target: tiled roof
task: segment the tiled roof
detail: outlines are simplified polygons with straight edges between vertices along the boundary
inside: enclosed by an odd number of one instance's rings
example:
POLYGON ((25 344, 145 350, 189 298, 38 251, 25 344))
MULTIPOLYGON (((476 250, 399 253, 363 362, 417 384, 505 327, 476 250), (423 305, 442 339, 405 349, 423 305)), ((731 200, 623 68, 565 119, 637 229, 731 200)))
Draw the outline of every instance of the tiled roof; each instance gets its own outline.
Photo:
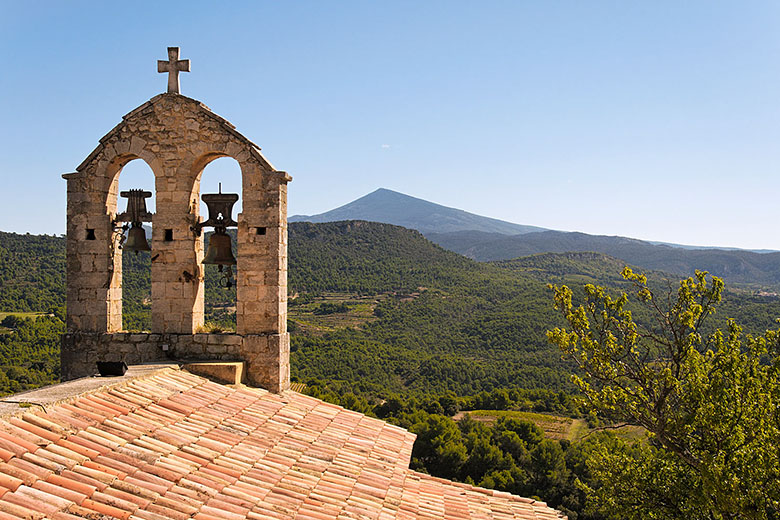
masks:
POLYGON ((448 518, 545 519, 561 518, 557 512, 540 502, 431 477, 408 469, 414 435, 395 426, 292 391, 276 395, 260 389, 224 386, 183 371, 167 368, 146 377, 108 386, 42 409, 29 408, 19 416, 5 415, 0 424, 0 520, 75 519, 185 520, 298 519, 304 520, 448 518))

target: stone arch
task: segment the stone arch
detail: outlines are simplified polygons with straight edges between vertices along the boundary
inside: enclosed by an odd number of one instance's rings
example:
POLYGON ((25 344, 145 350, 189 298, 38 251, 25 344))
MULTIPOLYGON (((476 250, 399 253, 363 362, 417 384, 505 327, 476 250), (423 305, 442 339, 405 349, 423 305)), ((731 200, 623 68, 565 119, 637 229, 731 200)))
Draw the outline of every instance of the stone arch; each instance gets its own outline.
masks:
MULTIPOLYGON (((237 161, 242 173, 242 212, 238 219, 237 334, 245 336, 280 337, 272 341, 282 349, 286 348, 286 280, 287 258, 286 185, 291 179, 285 172, 277 171, 262 155, 258 147, 200 102, 175 93, 159 94, 124 116, 121 122, 100 140, 100 144, 72 173, 64 175, 68 182, 67 297, 68 331, 84 333, 110 333, 121 330, 121 284, 116 274, 117 248, 112 246, 113 220, 117 212, 115 201, 118 174, 128 161, 140 158, 148 164, 155 176, 156 212, 153 218, 152 259, 152 333, 159 335, 193 335, 203 323, 203 305, 202 240, 191 230, 198 220, 197 182, 205 165, 219 157, 231 157, 237 161)), ((283 368, 271 378, 285 377, 283 368)))
POLYGON ((105 179, 108 184, 105 190, 106 196, 105 206, 107 214, 116 214, 122 211, 118 208, 119 192, 119 180, 122 172, 127 165, 135 160, 143 161, 149 168, 154 176, 155 180, 155 193, 156 191, 156 179, 159 177, 153 165, 156 162, 151 154, 144 154, 147 158, 134 154, 124 154, 111 160, 106 167, 105 175, 97 177, 105 179))
MULTIPOLYGON (((117 230, 125 235, 122 249, 114 266, 121 291, 121 315, 123 331, 133 331, 150 330, 150 321, 151 285, 150 281, 151 269, 149 252, 128 251, 127 244, 128 233, 123 229, 117 230), (127 290, 131 283, 135 290, 127 290)), ((145 200, 147 210, 153 214, 156 206, 156 176, 147 162, 139 157, 129 155, 121 160, 121 169, 115 174, 110 186, 106 206, 108 214, 118 214, 126 212, 128 200, 120 196, 122 191, 134 189, 149 190, 153 195, 145 200)), ((143 225, 149 241, 148 227, 153 222, 145 221, 143 225)), ((129 222, 117 222, 117 226, 127 227, 129 222)))
MULTIPOLYGON (((210 193, 237 193, 239 197, 232 210, 232 219, 241 220, 243 201, 247 194, 243 194, 242 185, 243 174, 239 163, 231 156, 220 154, 211 154, 195 164, 195 168, 199 168, 201 164, 205 164, 195 176, 192 200, 197 203, 198 197, 210 193)), ((204 302, 206 329, 210 329, 209 322, 223 330, 235 330, 236 325, 235 310, 237 302, 237 291, 235 285, 226 288, 225 284, 235 273, 235 268, 230 268, 229 276, 226 270, 220 270, 215 266, 204 265, 204 302)), ((209 217, 208 209, 201 198, 197 208, 201 222, 209 217)), ((207 236, 210 230, 203 230, 204 256, 208 254, 208 243, 207 236)), ((233 255, 237 256, 237 241, 232 239, 233 255)))

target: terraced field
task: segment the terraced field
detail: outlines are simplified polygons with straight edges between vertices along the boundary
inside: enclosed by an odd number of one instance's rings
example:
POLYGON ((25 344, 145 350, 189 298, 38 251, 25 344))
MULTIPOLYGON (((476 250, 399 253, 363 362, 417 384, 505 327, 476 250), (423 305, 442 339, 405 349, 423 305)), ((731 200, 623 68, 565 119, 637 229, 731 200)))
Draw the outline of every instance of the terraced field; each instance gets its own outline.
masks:
MULTIPOLYGON (((474 410, 459 413, 453 419, 458 420, 468 414, 476 421, 492 423, 503 417, 513 417, 533 422, 543 430, 546 437, 558 440, 578 441, 590 433, 598 430, 589 428, 585 420, 547 414, 519 411, 474 410)), ((634 426, 624 426, 620 428, 609 430, 628 440, 641 440, 647 437, 644 429, 634 426)))

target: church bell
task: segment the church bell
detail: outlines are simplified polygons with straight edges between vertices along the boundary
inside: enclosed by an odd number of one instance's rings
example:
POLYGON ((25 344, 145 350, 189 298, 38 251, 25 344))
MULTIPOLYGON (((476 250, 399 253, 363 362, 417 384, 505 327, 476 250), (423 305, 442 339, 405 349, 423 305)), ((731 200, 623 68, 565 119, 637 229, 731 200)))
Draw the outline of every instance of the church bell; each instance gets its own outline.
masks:
POLYGON ((202 263, 205 264, 212 264, 221 266, 228 265, 236 265, 236 260, 232 252, 232 244, 230 236, 225 233, 214 232, 209 239, 209 243, 207 251, 202 263))
POLYGON ((232 207, 239 198, 238 194, 232 193, 222 194, 220 185, 220 192, 216 194, 204 194, 201 198, 208 208, 209 218, 197 226, 197 231, 207 226, 213 227, 214 231, 209 240, 208 248, 202 263, 207 264, 218 265, 221 272, 224 266, 231 266, 237 263, 232 251, 232 243, 231 238, 226 232, 227 227, 236 227, 237 223, 232 218, 232 207))
POLYGON ((139 222, 133 224, 128 231, 127 238, 123 246, 123 250, 135 251, 136 253, 140 251, 151 251, 151 249, 146 238, 146 232, 139 222))
POLYGON ((137 254, 140 251, 151 251, 143 225, 143 221, 150 222, 152 215, 146 210, 146 198, 151 197, 152 193, 141 189, 130 189, 132 190, 120 192, 120 195, 128 199, 126 212, 116 217, 121 221, 130 222, 130 225, 125 224, 124 229, 128 229, 127 238, 121 246, 123 250, 133 251, 137 254))

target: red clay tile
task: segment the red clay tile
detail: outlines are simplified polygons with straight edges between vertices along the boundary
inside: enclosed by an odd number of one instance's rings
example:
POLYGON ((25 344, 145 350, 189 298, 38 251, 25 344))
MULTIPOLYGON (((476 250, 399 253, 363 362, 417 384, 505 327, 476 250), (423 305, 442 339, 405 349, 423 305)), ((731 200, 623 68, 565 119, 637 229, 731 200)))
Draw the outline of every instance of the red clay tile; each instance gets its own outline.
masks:
POLYGON ((46 459, 58 465, 66 467, 71 469, 79 463, 72 459, 63 456, 53 452, 47 446, 36 451, 36 455, 41 458, 46 459))
POLYGON ((140 469, 144 472, 157 477, 166 481, 174 483, 178 481, 182 474, 169 470, 158 465, 146 464, 140 466, 140 469))
POLYGON ((81 463, 90 458, 90 457, 69 449, 65 447, 61 444, 62 440, 55 442, 44 448, 44 449, 50 452, 65 458, 76 462, 77 463, 81 463))
MULTIPOLYGON (((76 492, 82 494, 87 497, 91 496, 96 491, 97 487, 96 486, 84 481, 71 478, 71 475, 51 475, 47 478, 46 482, 64 489, 76 492)), ((65 473, 70 473, 66 471, 65 473)), ((102 486, 105 486, 101 483, 102 486)))
POLYGON ((16 467, 28 473, 35 475, 39 479, 44 479, 48 477, 53 472, 46 468, 30 462, 26 460, 18 458, 13 458, 8 464, 12 466, 16 467))
POLYGON ((58 512, 60 508, 52 504, 44 502, 25 494, 17 493, 7 493, 1 500, 6 503, 16 505, 25 509, 28 510, 27 514, 31 511, 35 511, 46 515, 50 515, 58 512))
POLYGON ((102 423, 105 419, 105 416, 90 411, 88 407, 77 407, 72 404, 66 403, 61 405, 64 409, 79 417, 84 417, 98 424, 102 423))
POLYGON ((122 520, 128 520, 134 510, 132 511, 126 511, 108 504, 90 499, 86 499, 81 506, 83 507, 107 516, 118 518, 122 520))
POLYGON ((22 486, 14 493, 17 495, 23 495, 41 504, 54 507, 56 511, 64 510, 75 502, 55 494, 53 494, 41 489, 32 487, 22 486))
POLYGON ((33 484, 33 488, 61 497, 79 505, 88 497, 85 494, 58 486, 47 481, 39 480, 33 484))
POLYGON ((106 399, 99 395, 90 396, 91 400, 97 403, 102 406, 106 407, 113 410, 120 415, 125 415, 131 412, 131 409, 106 399))
POLYGON ((160 515, 167 519, 174 520, 188 520, 192 518, 191 514, 184 513, 174 509, 165 506, 160 504, 155 503, 147 507, 146 510, 160 515))
MULTIPOLYGON (((34 474, 15 466, 10 465, 7 463, 0 463, 0 473, 6 476, 10 476, 22 481, 26 485, 31 485, 40 478, 34 474)), ((0 485, 4 485, 1 481, 0 485)))
POLYGON ((72 436, 68 439, 62 439, 56 443, 60 446, 89 459, 93 459, 99 455, 100 451, 87 447, 82 444, 77 442, 73 442, 71 439, 77 438, 74 436, 72 436))
MULTIPOLYGON (((4 496, 0 501, 0 512, 12 515, 16 520, 20 519, 29 520, 40 520, 46 517, 45 513, 43 513, 29 507, 29 505, 22 506, 17 503, 8 501, 7 502, 4 496)), ((8 494, 5 496, 9 496, 12 494, 8 494)))
POLYGON ((9 423, 25 431, 51 442, 54 442, 60 439, 62 435, 57 434, 16 417, 12 417, 8 419, 9 423))
MULTIPOLYGON (((127 473, 91 460, 86 460, 82 465, 82 467, 97 471, 104 475, 111 475, 119 479, 123 479, 127 477, 127 473)), ((100 478, 99 478, 99 480, 106 481, 100 478)))
MULTIPOLYGON (((224 512, 216 511, 217 514, 209 514, 204 512, 200 512, 196 514, 193 518, 195 520, 235 520, 237 515, 233 515, 227 516, 224 512)), ((244 518, 238 517, 244 520, 244 518)), ((214 511, 211 512, 214 513, 214 511)))
POLYGON ((51 520, 83 520, 84 517, 78 516, 65 512, 58 512, 51 516, 51 520))
POLYGON ((15 456, 15 454, 11 451, 0 447, 0 459, 1 459, 6 462, 10 460, 11 458, 15 456))
POLYGON ((160 374, 85 396, 69 404, 56 405, 46 414, 26 414, 23 419, 0 420, 0 460, 0 477, 10 490, 0 497, 0 514, 37 514, 18 505, 38 496, 49 508, 73 502, 58 520, 72 520, 99 514, 134 520, 240 520, 265 520, 275 518, 318 520, 340 517, 365 517, 379 520, 423 518, 467 518, 470 510, 494 518, 558 518, 556 512, 539 503, 417 474, 408 468, 414 436, 404 430, 292 391, 278 396, 259 389, 226 387, 183 372, 168 370, 160 374), (26 488, 21 481, 33 484, 26 488))
MULTIPOLYGON (((11 424, 10 422, 0 422, 0 430, 5 434, 21 441, 37 447, 48 444, 48 440, 11 424)), ((29 451, 34 451, 31 446, 29 451)), ((26 443, 24 447, 28 447, 26 443)))
POLYGON ((119 412, 102 404, 92 396, 85 396, 79 400, 76 404, 79 407, 88 408, 97 414, 105 416, 108 419, 120 414, 119 412))
MULTIPOLYGON (((101 481, 88 476, 81 473, 77 473, 71 470, 67 470, 62 472, 61 476, 69 480, 79 482, 93 487, 99 491, 101 491, 109 485, 101 481)), ((51 480, 56 476, 51 476, 47 481, 54 483, 54 480, 51 480)), ((90 493, 90 497, 93 493, 90 493)))
POLYGON ((88 418, 76 414, 71 411, 64 408, 59 407, 51 409, 47 412, 47 417, 54 419, 58 423, 65 425, 68 428, 74 430, 80 430, 95 424, 96 422, 88 418))
POLYGON ((170 520, 170 518, 162 515, 145 510, 141 510, 139 509, 131 516, 129 520, 170 520))
POLYGON ((132 479, 136 479, 140 481, 147 482, 159 487, 162 487, 168 489, 174 485, 174 482, 169 481, 147 472, 139 471, 132 476, 127 478, 128 482, 132 479))
MULTIPOLYGON (((201 500, 197 499, 171 491, 168 491, 165 495, 160 497, 155 503, 190 515, 197 513, 198 509, 202 502, 201 500)), ((194 495, 198 496, 196 492, 194 495)))
MULTIPOLYGON (((118 477, 120 473, 126 476, 137 472, 138 470, 137 466, 124 463, 108 456, 101 455, 94 458, 94 462, 99 464, 107 468, 110 468, 117 472, 118 477)), ((94 469, 100 469, 99 467, 94 469)))
POLYGON ((104 492, 104 494, 115 498, 123 501, 127 503, 132 503, 141 508, 148 506, 152 501, 148 499, 141 497, 125 491, 118 490, 113 487, 108 487, 104 492))
POLYGON ((131 476, 126 478, 124 481, 128 483, 161 495, 166 493, 170 487, 157 484, 144 480, 139 479, 131 476))
POLYGON ((85 448, 99 453, 104 454, 112 450, 109 448, 103 445, 87 439, 81 436, 81 431, 79 434, 70 436, 67 440, 73 444, 77 444, 85 448))

